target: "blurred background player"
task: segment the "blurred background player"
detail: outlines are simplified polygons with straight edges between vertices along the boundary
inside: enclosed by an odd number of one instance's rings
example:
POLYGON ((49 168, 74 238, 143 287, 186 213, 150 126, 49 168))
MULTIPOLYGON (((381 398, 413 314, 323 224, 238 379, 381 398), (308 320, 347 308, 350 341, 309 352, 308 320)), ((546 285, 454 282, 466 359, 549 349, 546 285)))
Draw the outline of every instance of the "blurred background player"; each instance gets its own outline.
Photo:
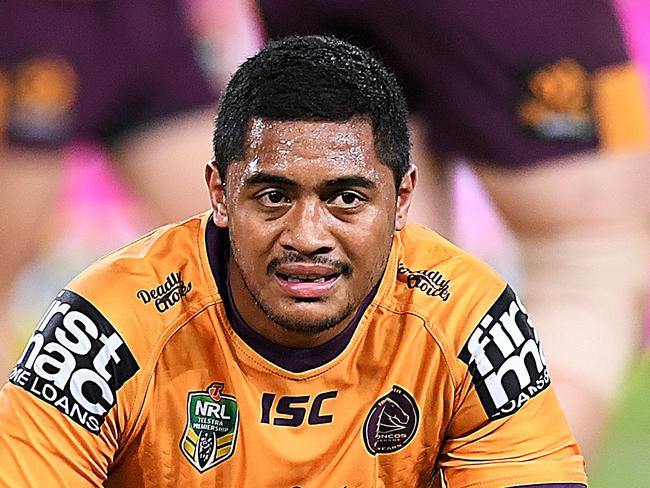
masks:
POLYGON ((520 252, 527 306, 541 333, 555 386, 574 433, 588 456, 596 444, 604 418, 630 360, 638 350, 644 305, 648 251, 647 206, 649 139, 647 112, 637 68, 631 63, 613 6, 608 1, 484 2, 450 0, 400 2, 384 1, 338 1, 260 0, 260 9, 269 38, 296 33, 330 33, 377 52, 395 71, 414 115, 414 160, 420 171, 420 183, 410 217, 447 235, 452 234, 449 162, 463 158, 469 161, 499 213, 515 235, 520 252))
MULTIPOLYGON (((243 49, 256 49, 255 32, 245 27, 241 1, 221 1, 218 13, 212 3, 202 0, 97 0, 52 2, 48 0, 0 0, 0 284, 0 341, 7 350, 5 359, 0 351, 0 372, 5 373, 19 350, 13 350, 9 336, 22 335, 10 312, 17 293, 16 277, 37 255, 49 252, 54 234, 68 240, 67 254, 87 252, 88 242, 76 246, 70 243, 87 229, 98 246, 69 268, 58 287, 96 256, 149 228, 190 215, 208 207, 200 170, 211 154, 210 139, 219 87, 243 49), (79 201, 96 199, 99 206, 115 203, 125 194, 114 173, 105 171, 108 159, 138 197, 142 211, 135 228, 120 233, 113 225, 122 217, 114 207, 89 215, 79 211, 79 201), (63 194, 70 203, 67 217, 62 219, 59 205, 63 194), (236 48, 227 46, 227 35, 236 48)), ((26 302, 34 301, 33 292, 28 292, 26 302)), ((34 280, 47 280, 43 273, 34 280)), ((42 308, 34 302, 31 308, 42 308)))

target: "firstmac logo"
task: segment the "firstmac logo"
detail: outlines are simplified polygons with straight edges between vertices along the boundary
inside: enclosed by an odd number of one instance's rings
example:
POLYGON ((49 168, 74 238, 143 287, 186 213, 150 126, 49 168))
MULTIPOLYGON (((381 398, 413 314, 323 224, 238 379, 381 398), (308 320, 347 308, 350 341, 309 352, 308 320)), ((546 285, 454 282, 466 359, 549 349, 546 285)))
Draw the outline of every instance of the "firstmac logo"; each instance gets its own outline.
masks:
POLYGON ((138 371, 139 367, 129 348, 117 331, 94 305, 83 297, 70 290, 63 290, 54 301, 37 327, 9 378, 11 382, 56 408, 75 422, 97 436, 108 412, 116 405, 118 390, 138 371))
POLYGON ((458 356, 468 367, 483 408, 490 419, 494 420, 508 416, 514 413, 532 398, 548 387, 550 383, 546 362, 537 334, 530 321, 526 310, 511 287, 507 286, 502 293, 479 322, 458 356))

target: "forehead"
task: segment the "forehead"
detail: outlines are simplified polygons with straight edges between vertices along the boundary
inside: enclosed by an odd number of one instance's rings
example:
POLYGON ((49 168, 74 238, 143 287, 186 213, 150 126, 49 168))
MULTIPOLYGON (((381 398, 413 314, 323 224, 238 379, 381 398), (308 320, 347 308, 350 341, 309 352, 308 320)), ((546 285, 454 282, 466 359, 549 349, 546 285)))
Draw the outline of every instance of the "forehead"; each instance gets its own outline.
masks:
POLYGON ((343 122, 315 121, 278 121, 256 118, 250 122, 247 134, 245 156, 243 160, 234 163, 231 167, 240 179, 261 171, 281 172, 298 176, 307 173, 311 176, 337 176, 355 173, 382 180, 387 174, 392 177, 392 171, 380 162, 376 153, 372 126, 369 121, 362 119, 354 119, 343 122))

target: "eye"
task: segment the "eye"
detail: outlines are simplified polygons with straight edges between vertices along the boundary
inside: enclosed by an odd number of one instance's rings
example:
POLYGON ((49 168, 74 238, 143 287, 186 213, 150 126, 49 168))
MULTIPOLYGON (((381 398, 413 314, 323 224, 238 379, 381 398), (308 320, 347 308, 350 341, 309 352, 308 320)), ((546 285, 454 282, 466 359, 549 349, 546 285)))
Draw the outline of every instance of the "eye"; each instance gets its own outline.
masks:
POLYGON ((272 189, 271 190, 267 190, 261 193, 257 197, 258 201, 263 205, 267 207, 279 207, 284 205, 290 202, 289 198, 282 192, 278 190, 272 189))
POLYGON ((362 195, 352 191, 343 191, 332 198, 329 203, 338 207, 348 209, 356 208, 363 204, 365 200, 362 195))

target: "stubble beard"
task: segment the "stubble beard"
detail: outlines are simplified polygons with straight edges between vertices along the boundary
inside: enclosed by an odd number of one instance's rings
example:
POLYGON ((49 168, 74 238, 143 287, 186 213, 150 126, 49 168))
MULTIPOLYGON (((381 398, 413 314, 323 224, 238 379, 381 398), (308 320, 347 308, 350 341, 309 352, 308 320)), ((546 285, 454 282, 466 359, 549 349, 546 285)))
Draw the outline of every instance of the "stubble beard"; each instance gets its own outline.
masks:
POLYGON ((315 321, 308 321, 300 318, 296 318, 281 314, 275 313, 268 304, 258 297, 256 301, 261 309, 273 323, 286 331, 302 334, 308 336, 316 336, 333 328, 339 324, 354 312, 355 307, 350 301, 337 313, 320 319, 315 321))

